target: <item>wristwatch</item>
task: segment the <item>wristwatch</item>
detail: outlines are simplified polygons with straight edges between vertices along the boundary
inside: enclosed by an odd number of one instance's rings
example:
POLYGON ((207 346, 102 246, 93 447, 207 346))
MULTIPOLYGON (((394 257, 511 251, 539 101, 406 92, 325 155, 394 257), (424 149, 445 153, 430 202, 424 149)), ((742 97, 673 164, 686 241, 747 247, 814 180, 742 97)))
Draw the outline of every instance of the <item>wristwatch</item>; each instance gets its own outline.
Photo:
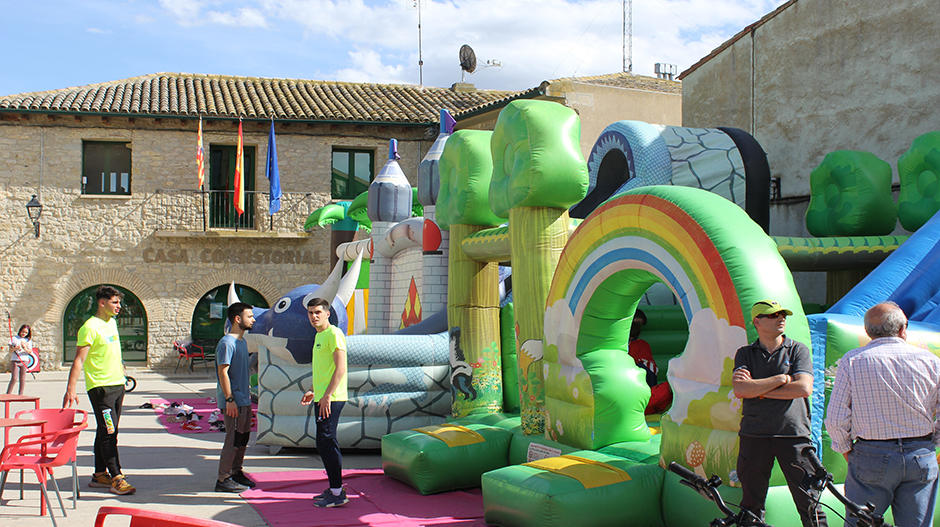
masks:
POLYGON ((227 402, 235 402, 235 398, 233 397, 229 397, 224 400, 227 402))

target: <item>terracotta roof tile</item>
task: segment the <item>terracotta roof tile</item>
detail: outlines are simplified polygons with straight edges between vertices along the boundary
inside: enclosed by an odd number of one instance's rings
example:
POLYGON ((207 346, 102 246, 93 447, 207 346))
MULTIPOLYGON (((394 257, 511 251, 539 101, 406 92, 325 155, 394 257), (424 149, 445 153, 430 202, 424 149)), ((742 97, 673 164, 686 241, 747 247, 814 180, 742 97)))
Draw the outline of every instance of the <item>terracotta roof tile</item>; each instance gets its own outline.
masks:
POLYGON ((0 111, 40 110, 69 113, 109 113, 178 116, 203 116, 288 119, 366 122, 437 123, 440 108, 446 108, 454 114, 505 98, 514 92, 485 90, 468 93, 456 93, 446 88, 325 81, 278 79, 175 73, 158 73, 121 80, 65 89, 0 96, 0 111))

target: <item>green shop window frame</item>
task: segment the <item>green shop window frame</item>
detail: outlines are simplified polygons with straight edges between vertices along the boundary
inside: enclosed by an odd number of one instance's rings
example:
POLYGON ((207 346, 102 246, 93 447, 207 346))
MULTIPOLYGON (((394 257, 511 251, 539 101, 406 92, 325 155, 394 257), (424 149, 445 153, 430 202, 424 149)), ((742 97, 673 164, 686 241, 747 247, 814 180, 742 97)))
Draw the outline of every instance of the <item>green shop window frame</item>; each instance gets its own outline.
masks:
POLYGON ((351 148, 333 147, 332 155, 331 195, 333 199, 342 199, 351 200, 368 189, 375 176, 375 150, 351 148))
MULTIPOLYGON (((121 342, 123 361, 130 363, 147 363, 148 328, 146 312, 142 303, 134 294, 124 288, 111 285, 124 294, 121 310, 116 319, 121 342)), ((63 319, 64 344, 63 353, 63 362, 69 363, 73 361, 76 353, 78 331, 85 322, 97 313, 97 304, 95 298, 95 291, 104 283, 84 289, 72 299, 67 306, 63 319)))

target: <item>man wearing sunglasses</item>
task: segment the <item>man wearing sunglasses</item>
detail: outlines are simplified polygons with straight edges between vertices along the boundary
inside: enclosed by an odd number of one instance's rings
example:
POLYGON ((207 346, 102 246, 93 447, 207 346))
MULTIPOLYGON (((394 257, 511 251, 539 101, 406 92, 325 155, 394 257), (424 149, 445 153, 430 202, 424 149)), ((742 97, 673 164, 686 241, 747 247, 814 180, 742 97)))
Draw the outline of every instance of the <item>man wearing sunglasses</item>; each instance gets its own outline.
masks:
POLYGON ((732 381, 735 396, 743 400, 739 439, 739 455, 737 463, 737 475, 742 487, 742 516, 746 516, 745 509, 763 521, 765 500, 775 458, 786 479, 804 527, 828 526, 825 514, 815 505, 816 497, 803 491, 800 484, 806 473, 814 472, 802 452, 803 448, 811 445, 809 397, 813 391, 812 356, 806 345, 785 336, 786 318, 793 313, 773 300, 761 300, 753 305, 751 312, 752 322, 758 334, 758 340, 737 350, 732 381))

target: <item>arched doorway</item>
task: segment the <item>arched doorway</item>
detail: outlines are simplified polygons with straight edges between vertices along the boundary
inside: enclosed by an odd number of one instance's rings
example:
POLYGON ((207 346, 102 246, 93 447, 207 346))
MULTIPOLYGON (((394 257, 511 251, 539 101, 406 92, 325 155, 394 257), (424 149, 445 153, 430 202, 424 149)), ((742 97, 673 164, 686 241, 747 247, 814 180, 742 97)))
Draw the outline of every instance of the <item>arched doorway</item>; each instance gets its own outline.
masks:
MULTIPOLYGON (((121 311, 116 318, 121 341, 124 362, 141 363, 147 363, 147 356, 148 328, 146 311, 141 301, 131 292, 123 287, 112 286, 124 294, 121 311)), ((64 345, 63 362, 72 362, 75 356, 77 339, 77 333, 86 320, 95 314, 97 310, 97 304, 95 300, 95 292, 103 283, 85 289, 76 295, 69 303, 64 313, 63 319, 64 345)))
MULTIPOLYGON (((191 323, 191 335, 193 340, 213 347, 224 334, 227 304, 227 296, 230 285, 226 284, 217 287, 204 294, 198 302, 194 310, 191 323)), ((260 308, 269 308, 268 304, 264 297, 257 291, 245 285, 235 283, 235 289, 238 297, 241 301, 260 308)))

